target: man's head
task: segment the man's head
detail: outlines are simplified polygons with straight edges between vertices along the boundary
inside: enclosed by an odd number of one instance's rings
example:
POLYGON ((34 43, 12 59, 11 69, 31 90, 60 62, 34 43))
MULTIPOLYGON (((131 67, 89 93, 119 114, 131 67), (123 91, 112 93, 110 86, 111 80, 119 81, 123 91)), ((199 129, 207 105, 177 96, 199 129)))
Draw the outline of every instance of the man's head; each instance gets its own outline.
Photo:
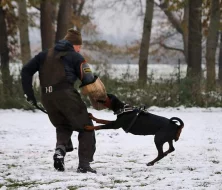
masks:
POLYGON ((73 47, 76 52, 79 52, 81 48, 82 43, 82 39, 81 34, 79 31, 73 29, 69 29, 67 32, 66 37, 65 35, 64 39, 69 41, 69 42, 73 44, 73 47))

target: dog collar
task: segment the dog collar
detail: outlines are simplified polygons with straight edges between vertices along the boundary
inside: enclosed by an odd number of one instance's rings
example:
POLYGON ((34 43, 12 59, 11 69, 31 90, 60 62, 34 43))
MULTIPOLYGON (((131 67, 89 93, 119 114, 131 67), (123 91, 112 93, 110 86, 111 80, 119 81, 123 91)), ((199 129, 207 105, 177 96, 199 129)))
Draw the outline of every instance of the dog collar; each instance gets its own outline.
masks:
POLYGON ((123 108, 120 109, 113 113, 118 116, 119 115, 127 112, 131 112, 134 111, 135 107, 130 106, 129 104, 125 104, 123 108))
POLYGON ((146 106, 142 106, 138 107, 130 106, 129 104, 125 104, 124 107, 113 113, 116 115, 117 115, 117 116, 127 112, 137 111, 140 112, 147 112, 146 106))

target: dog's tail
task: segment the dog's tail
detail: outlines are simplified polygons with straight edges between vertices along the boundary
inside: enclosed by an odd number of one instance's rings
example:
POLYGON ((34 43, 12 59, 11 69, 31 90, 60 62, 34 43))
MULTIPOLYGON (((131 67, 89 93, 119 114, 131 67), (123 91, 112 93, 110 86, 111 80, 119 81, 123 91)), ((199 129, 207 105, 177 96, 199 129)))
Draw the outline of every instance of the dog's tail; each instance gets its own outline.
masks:
POLYGON ((179 118, 177 117, 173 117, 169 119, 171 120, 169 121, 173 121, 171 122, 178 124, 176 123, 178 120, 179 124, 178 126, 181 128, 185 127, 184 126, 184 122, 179 118))
POLYGON ((174 140, 177 141, 179 138, 182 131, 183 126, 184 128, 184 123, 181 119, 176 117, 173 117, 169 120, 172 122, 176 124, 177 125, 178 125, 178 130, 176 134, 176 136, 174 140), (179 122, 179 126, 177 123, 177 122, 179 122))

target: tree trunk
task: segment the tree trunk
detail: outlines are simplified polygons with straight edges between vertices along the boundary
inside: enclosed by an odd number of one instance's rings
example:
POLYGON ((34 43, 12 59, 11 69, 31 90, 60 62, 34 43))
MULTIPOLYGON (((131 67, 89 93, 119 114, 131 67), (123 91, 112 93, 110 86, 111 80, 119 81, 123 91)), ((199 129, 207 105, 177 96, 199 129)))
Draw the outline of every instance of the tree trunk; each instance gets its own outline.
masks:
POLYGON ((202 41, 202 35, 201 10, 202 0, 190 0, 189 3, 189 17, 188 38, 188 57, 187 78, 189 82, 190 80, 190 85, 188 86, 188 90, 192 96, 191 96, 196 105, 200 105, 201 101, 200 91, 201 77, 201 69, 202 53, 202 49, 201 45, 202 41))
POLYGON ((146 84, 147 80, 147 70, 148 60, 149 50, 151 31, 153 15, 154 4, 154 0, 146 0, 146 8, 144 20, 143 29, 142 39, 140 48, 139 61, 139 83, 142 85, 146 84))
POLYGON ((219 74, 218 72, 219 77, 218 75, 220 85, 222 88, 222 31, 220 31, 220 45, 219 58, 218 63, 219 61, 218 65, 219 63, 219 74))
POLYGON ((11 85, 11 80, 9 68, 9 52, 7 34, 7 29, 5 17, 5 13, 1 5, 2 1, 3 0, 0 0, 0 37, 0 53, 1 69, 2 79, 4 96, 6 97, 10 95, 11 85))
POLYGON ((26 1, 22 0, 19 0, 18 3, 18 8, 19 20, 18 25, 20 37, 21 53, 21 59, 23 64, 26 64, 31 58, 30 42, 29 39, 28 23, 28 19, 27 10, 26 1))
POLYGON ((188 31, 189 25, 188 27, 189 23, 189 4, 187 4, 189 3, 185 4, 184 11, 184 16, 182 24, 183 32, 182 34, 184 47, 184 54, 186 62, 187 64, 188 62, 188 31))
POLYGON ((53 44, 55 41, 56 36, 57 24, 58 10, 57 6, 59 3, 57 0, 56 1, 52 1, 52 18, 53 32, 53 44))
MULTIPOLYGON (((202 49, 201 45, 202 37, 201 16, 201 10, 202 0, 192 0, 190 1, 189 2, 189 24, 188 43, 188 72, 187 70, 188 77, 196 77, 200 79, 201 77, 201 67, 202 49)), ((197 82, 200 81, 200 80, 195 81, 197 82)))
POLYGON ((62 39, 63 39, 66 34, 67 30, 72 27, 71 23, 72 15, 72 1, 68 0, 60 0, 59 10, 57 22, 57 27, 56 38, 56 42, 62 39))
POLYGON ((216 50, 218 42, 218 33, 220 21, 220 11, 219 0, 213 0, 212 2, 211 0, 210 15, 210 22, 208 34, 207 38, 206 49, 206 57, 207 75, 207 90, 210 91, 215 89, 216 79, 215 62, 216 50))
POLYGON ((53 20, 53 2, 52 4, 51 0, 44 0, 41 2, 40 9, 41 14, 40 17, 40 22, 41 32, 42 46, 42 50, 44 50, 49 48, 53 46, 54 40, 53 20))

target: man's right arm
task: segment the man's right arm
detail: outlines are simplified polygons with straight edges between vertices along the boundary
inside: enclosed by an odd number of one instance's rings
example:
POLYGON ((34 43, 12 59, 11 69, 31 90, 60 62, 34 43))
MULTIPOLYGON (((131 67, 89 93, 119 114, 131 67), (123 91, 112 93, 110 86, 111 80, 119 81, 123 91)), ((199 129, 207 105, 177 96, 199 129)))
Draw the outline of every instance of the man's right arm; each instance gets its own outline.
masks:
POLYGON ((41 52, 33 58, 26 64, 23 67, 21 73, 21 77, 23 90, 25 95, 26 95, 27 99, 27 101, 33 101, 31 102, 36 103, 36 99, 35 98, 33 89, 32 85, 33 75, 38 71, 39 71, 40 66, 40 62, 41 62, 44 56, 45 52, 41 52))

